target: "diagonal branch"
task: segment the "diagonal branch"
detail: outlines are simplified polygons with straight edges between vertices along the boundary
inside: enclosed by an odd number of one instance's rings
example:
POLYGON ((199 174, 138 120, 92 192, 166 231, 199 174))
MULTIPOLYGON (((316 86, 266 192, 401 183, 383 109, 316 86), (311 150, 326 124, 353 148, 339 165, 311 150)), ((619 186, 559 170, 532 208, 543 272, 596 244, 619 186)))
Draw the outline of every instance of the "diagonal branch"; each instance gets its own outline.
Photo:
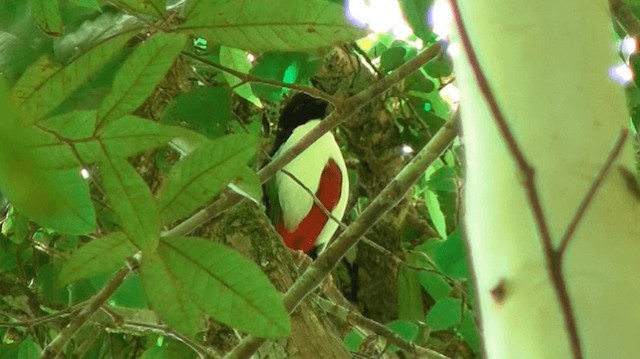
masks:
POLYGON ((389 344, 395 345, 401 349, 417 358, 438 359, 450 359, 450 358, 433 350, 419 346, 402 338, 397 334, 382 324, 378 322, 368 318, 357 312, 336 304, 323 298, 318 297, 314 300, 328 313, 351 325, 358 326, 366 330, 386 339, 389 344))
POLYGON ((118 270, 109 281, 95 296, 91 298, 89 302, 78 314, 44 349, 40 358, 56 358, 65 345, 97 310, 117 289, 124 281, 130 272, 130 268, 126 266, 118 270))

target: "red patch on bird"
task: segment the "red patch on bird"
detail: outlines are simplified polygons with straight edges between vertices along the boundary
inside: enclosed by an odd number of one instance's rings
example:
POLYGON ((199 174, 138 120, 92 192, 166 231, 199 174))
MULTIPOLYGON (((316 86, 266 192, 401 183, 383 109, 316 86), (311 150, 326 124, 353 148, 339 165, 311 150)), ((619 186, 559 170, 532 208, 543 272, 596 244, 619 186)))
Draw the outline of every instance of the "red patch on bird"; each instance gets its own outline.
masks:
MULTIPOLYGON (((328 217, 315 201, 310 211, 293 232, 289 232, 281 220, 276 226, 276 230, 282 237, 286 245, 290 248, 296 250, 301 250, 306 253, 310 251, 314 246, 318 237, 328 220, 328 217)), ((330 213, 338 203, 340 197, 342 185, 342 176, 337 163, 331 158, 321 173, 320 184, 315 196, 330 213)))

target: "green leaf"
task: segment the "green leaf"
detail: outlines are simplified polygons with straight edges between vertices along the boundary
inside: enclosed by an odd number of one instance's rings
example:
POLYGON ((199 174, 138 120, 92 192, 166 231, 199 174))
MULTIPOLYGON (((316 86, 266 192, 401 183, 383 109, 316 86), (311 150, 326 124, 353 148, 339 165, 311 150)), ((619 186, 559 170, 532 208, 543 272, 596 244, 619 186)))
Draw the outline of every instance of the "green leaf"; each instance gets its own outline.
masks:
MULTIPOLYGON (((323 61, 317 56, 313 56, 309 54, 300 52, 268 52, 261 55, 251 70, 251 74, 257 76, 271 79, 287 83, 303 84, 308 82, 321 66, 323 61)), ((283 94, 289 90, 256 83, 251 85, 253 90, 258 97, 272 101, 280 101, 283 94)))
POLYGON ((406 320, 396 320, 386 324, 386 326, 403 339, 409 342, 413 341, 417 338, 419 330, 418 326, 414 323, 410 321, 406 320))
POLYGON ((428 182, 427 180, 427 185, 430 189, 438 191, 454 192, 454 193, 458 191, 457 175, 455 171, 452 167, 448 166, 443 166, 430 175, 428 182))
MULTIPOLYGON (((220 47, 220 64, 243 73, 249 73, 253 65, 248 59, 245 51, 225 46, 220 47)), ((242 80, 224 71, 224 76, 228 83, 239 96, 247 100, 257 106, 262 108, 262 104, 259 98, 254 94, 250 84, 248 83, 241 84, 242 80)))
POLYGON ((217 138, 227 133, 228 124, 231 117, 231 93, 228 88, 216 87, 200 87, 191 91, 178 95, 167 107, 162 117, 161 122, 165 124, 177 125, 188 128, 211 138, 217 138))
POLYGON ((436 89, 434 82, 432 81, 420 71, 416 71, 407 78, 405 85, 409 91, 416 95, 424 96, 424 94, 428 94, 436 89), (415 94, 417 91, 419 94, 415 94))
POLYGON ((256 139, 249 135, 230 135, 200 147, 175 165, 170 172, 159 193, 159 200, 161 216, 163 223, 169 223, 187 215, 208 202, 223 190, 227 184, 236 178, 256 152, 256 139))
POLYGON ((437 195, 432 190, 426 189, 423 194, 425 201, 426 206, 429 214, 429 217, 433 223, 434 226, 439 235, 443 238, 447 235, 445 218, 443 213, 440 207, 440 204, 437 195))
POLYGON ((27 218, 15 210, 14 206, 10 206, 7 212, 1 227, 1 234, 7 237, 12 242, 16 244, 20 244, 27 240, 30 232, 29 227, 29 222, 27 218))
MULTIPOLYGON (((145 254, 140 264, 140 274, 144 291, 150 308, 171 327, 191 337, 202 327, 203 322, 200 309, 195 305, 192 297, 185 287, 183 281, 188 278, 181 278, 179 274, 180 269, 157 254, 151 252, 145 254)), ((201 282, 196 284, 198 288, 206 286, 207 282, 201 282)), ((163 249, 162 241, 158 249, 163 249)))
POLYGON ((426 43, 431 43, 433 39, 433 35, 427 23, 428 17, 428 11, 434 0, 399 0, 398 2, 408 25, 413 29, 415 35, 422 39, 426 43))
POLYGON ((111 207, 114 212, 117 222, 132 242, 145 253, 156 248, 160 234, 160 219, 156 202, 148 186, 132 166, 123 158, 107 158, 102 163, 102 183, 111 207))
POLYGON ((134 51, 126 60, 116 75, 110 93, 104 100, 98 111, 98 123, 110 122, 136 110, 146 99, 165 76, 185 44, 186 39, 182 35, 163 33, 157 33, 137 47, 134 51))
POLYGON ((247 167, 244 167, 240 172, 237 180, 230 186, 232 190, 246 198, 249 199, 258 205, 262 205, 263 196, 262 185, 256 171, 247 167))
POLYGON ((359 332, 355 330, 352 330, 345 336, 343 341, 346 349, 350 352, 358 352, 360 351, 360 347, 364 339, 364 338, 359 332))
POLYGON ((112 0, 117 4, 130 11, 131 11, 160 18, 164 18, 165 14, 165 4, 166 0, 112 0))
POLYGON ((189 2, 185 14, 187 20, 177 29, 195 36, 207 38, 211 43, 230 46, 256 52, 273 51, 305 51, 331 47, 337 44, 353 41, 366 35, 364 31, 355 27, 347 21, 343 5, 321 0, 254 0, 250 4, 240 1, 201 0, 189 2))
POLYGON ((481 352, 481 342, 480 337, 476 323, 472 312, 466 309, 465 308, 463 321, 458 330, 459 335, 462 337, 472 350, 473 352, 477 354, 481 352))
POLYGON ((124 233, 119 232, 115 232, 102 237, 94 239, 83 245, 76 251, 71 256, 68 260, 64 262, 60 274, 60 284, 64 285, 99 274, 110 272, 123 265, 126 259, 135 254, 138 250, 131 243, 124 233))
POLYGON ((402 266, 398 273, 398 316, 400 319, 415 320, 421 320, 424 316, 424 309, 422 303, 422 293, 418 279, 416 270, 402 266))
POLYGON ((456 229, 437 249, 434 258, 434 260, 438 268, 445 274, 456 279, 465 280, 469 278, 469 274, 467 262, 466 250, 460 229, 456 229))
POLYGON ((37 63, 27 69, 25 73, 12 90, 12 100, 19 107, 23 114, 26 122, 33 122, 40 119, 55 109, 70 95, 92 75, 110 60, 131 36, 131 34, 125 33, 103 41, 78 57, 64 68, 55 65, 45 58, 41 58, 37 63))
POLYGON ((420 272, 418 275, 418 279, 421 285, 434 300, 438 300, 449 295, 451 291, 451 287, 444 279, 441 275, 435 273, 429 272, 420 272))
MULTIPOLYGON (((62 137, 43 127, 37 128, 33 126, 28 129, 32 136, 32 141, 24 150, 24 154, 36 159, 41 169, 51 170, 72 169, 80 170, 81 163, 72 150, 72 145, 62 137)), ((80 156, 85 163, 91 163, 84 156, 80 156)))
POLYGON ((86 234, 95 231, 96 220, 94 208, 90 198, 89 189, 86 182, 80 175, 79 169, 65 170, 43 170, 37 167, 27 168, 24 163, 20 164, 15 163, 16 157, 0 165, 0 187, 5 195, 18 210, 43 226, 68 234, 86 234), (38 176, 29 178, 24 176, 38 176))
POLYGON ((291 332, 289 317, 282 301, 282 295, 273 286, 264 273, 252 262, 234 250, 206 239, 191 237, 162 239, 158 250, 160 255, 171 270, 171 275, 183 283, 182 288, 202 310, 218 321, 231 327, 255 336, 272 339, 287 337, 291 332))
POLYGON ((444 55, 433 60, 428 62, 424 67, 427 74, 433 78, 439 78, 451 76, 453 69, 453 61, 450 56, 445 53, 444 55))
MULTIPOLYGON (((429 189, 423 191, 423 195, 429 216, 436 230, 441 237, 442 238, 446 238, 447 234, 446 223, 444 215, 440 207, 440 203, 436 193, 429 189)), ((428 180, 435 170, 434 165, 426 170, 425 176, 428 180)), ((441 162, 435 164, 435 165, 443 166, 441 162)))
POLYGON ((41 350, 38 346, 32 339, 28 337, 21 342, 18 348, 18 353, 15 359, 30 359, 40 357, 41 350))
POLYGON ((460 299, 447 297, 436 302, 436 303, 429 311, 425 320, 427 325, 434 331, 443 330, 451 328, 461 323, 462 317, 462 304, 460 299))
MULTIPOLYGON (((140 276, 129 276, 124 282, 110 298, 109 300, 109 304, 123 307, 148 309, 149 307, 146 297, 140 294, 144 292, 140 276)), ((96 288, 103 288, 106 283, 111 277, 106 277, 105 282, 96 288)))
POLYGON ((381 70, 386 72, 394 70, 405 62, 405 57, 407 53, 406 49, 402 47, 392 47, 383 53, 380 58, 380 64, 381 70))
POLYGON ((95 129, 96 121, 96 113, 95 109, 90 111, 76 111, 49 118, 38 123, 38 127, 51 131, 68 140, 84 140, 92 137, 95 129))
POLYGON ((57 0, 29 0, 31 15, 34 21, 43 32, 52 37, 61 37, 63 34, 63 26, 59 6, 57 0))
MULTIPOLYGON (((105 151, 109 156, 116 157, 128 157, 141 152, 159 147, 166 144, 173 139, 184 135, 188 132, 178 127, 163 125, 153 121, 131 115, 126 115, 110 123, 98 132, 98 137, 105 151)), ((78 151, 83 151, 80 147, 78 151)))

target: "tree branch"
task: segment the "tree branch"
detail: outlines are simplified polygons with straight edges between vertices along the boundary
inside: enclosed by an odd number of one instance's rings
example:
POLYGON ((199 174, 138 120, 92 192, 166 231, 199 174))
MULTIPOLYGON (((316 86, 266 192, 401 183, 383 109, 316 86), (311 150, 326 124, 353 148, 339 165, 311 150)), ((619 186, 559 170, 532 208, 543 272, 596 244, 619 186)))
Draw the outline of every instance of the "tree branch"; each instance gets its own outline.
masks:
POLYGON ((65 345, 95 312, 117 289, 124 281, 130 272, 130 268, 126 266, 118 270, 109 281, 89 302, 67 326, 61 330, 58 334, 44 349, 40 358, 47 359, 55 358, 63 349, 65 345))

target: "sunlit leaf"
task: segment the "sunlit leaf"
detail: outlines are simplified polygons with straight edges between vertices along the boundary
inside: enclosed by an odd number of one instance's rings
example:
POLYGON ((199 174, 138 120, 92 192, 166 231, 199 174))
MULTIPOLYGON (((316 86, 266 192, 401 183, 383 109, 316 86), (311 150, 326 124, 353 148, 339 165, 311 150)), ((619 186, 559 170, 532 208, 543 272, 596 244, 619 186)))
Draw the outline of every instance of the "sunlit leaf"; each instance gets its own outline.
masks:
POLYGON ((69 259, 64 262, 60 274, 60 284, 64 285, 99 274, 110 272, 125 264, 125 259, 135 254, 138 250, 129 240, 124 233, 119 232, 115 232, 102 237, 94 239, 83 245, 76 251, 72 255, 69 259))
MULTIPOLYGON (((306 83, 316 72, 321 67, 322 63, 319 57, 299 52, 268 52, 261 55, 251 70, 251 74, 257 76, 288 83, 306 83), (295 71, 290 70, 295 68, 295 71)), ((283 93, 287 93, 288 90, 262 84, 256 83, 251 85, 254 92, 258 97, 272 101, 279 101, 283 93)))
MULTIPOLYGON (((220 47, 220 64, 243 73, 248 74, 253 65, 248 59, 245 51, 225 46, 220 47)), ((262 107, 262 104, 259 98, 254 94, 250 84, 248 83, 241 84, 242 80, 224 71, 224 76, 228 83, 239 96, 251 102, 258 107, 262 107)))
POLYGON ((187 20, 178 27, 180 31, 206 38, 213 43, 254 51, 302 51, 330 47, 337 44, 352 41, 364 36, 366 32, 351 25, 346 18, 343 5, 321 0, 257 0, 247 3, 240 1, 200 0, 189 2, 186 13, 187 20))

